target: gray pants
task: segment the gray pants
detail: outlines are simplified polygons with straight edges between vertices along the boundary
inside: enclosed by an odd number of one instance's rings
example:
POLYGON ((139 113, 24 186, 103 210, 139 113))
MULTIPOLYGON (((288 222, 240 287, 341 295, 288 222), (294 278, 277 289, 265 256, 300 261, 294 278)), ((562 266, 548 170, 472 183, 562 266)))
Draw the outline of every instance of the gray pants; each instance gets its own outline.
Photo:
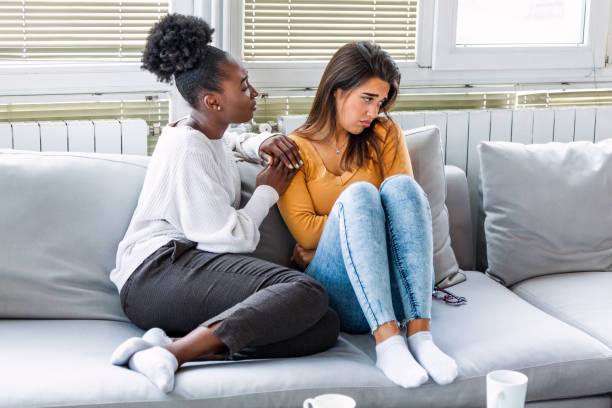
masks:
POLYGON ((133 273, 123 287, 120 294, 122 307, 128 318, 143 330, 158 326, 170 335, 183 336, 200 325, 208 327, 221 321, 213 333, 229 348, 228 359, 287 357, 302 356, 326 350, 335 344, 339 331, 339 320, 335 312, 328 307, 328 296, 322 285, 312 278, 300 272, 245 255, 212 253, 196 249, 194 242, 171 241, 147 258, 133 273))

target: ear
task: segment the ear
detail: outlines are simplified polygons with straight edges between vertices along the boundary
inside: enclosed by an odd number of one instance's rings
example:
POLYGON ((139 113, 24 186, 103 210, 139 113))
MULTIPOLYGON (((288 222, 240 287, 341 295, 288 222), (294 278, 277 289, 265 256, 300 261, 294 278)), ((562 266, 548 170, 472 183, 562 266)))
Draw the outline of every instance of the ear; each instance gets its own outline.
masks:
POLYGON ((337 112, 340 112, 347 96, 349 92, 348 90, 342 90, 341 88, 337 88, 334 92, 334 96, 336 109, 337 112))
POLYGON ((215 93, 202 93, 201 98, 201 108, 204 110, 218 111, 221 110, 220 99, 215 93))
POLYGON ((342 89, 341 88, 337 88, 334 92, 334 97, 336 101, 337 102, 341 101, 345 96, 346 92, 342 89))

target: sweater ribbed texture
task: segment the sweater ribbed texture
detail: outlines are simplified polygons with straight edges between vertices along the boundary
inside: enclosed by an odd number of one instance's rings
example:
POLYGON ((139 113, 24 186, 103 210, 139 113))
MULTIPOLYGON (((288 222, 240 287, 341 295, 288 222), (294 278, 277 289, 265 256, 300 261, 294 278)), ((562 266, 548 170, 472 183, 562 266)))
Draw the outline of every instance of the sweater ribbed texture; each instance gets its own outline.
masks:
POLYGON ((245 253, 254 251, 260 238, 259 227, 271 207, 279 199, 276 190, 270 186, 262 185, 256 188, 250 200, 243 209, 238 209, 240 202, 240 178, 231 148, 248 158, 258 159, 259 144, 271 134, 240 134, 226 133, 222 139, 212 140, 200 132, 186 126, 167 126, 163 130, 149 164, 138 203, 124 238, 119 244, 116 261, 116 268, 111 271, 110 278, 120 291, 131 274, 148 256, 173 239, 197 242, 197 249, 213 252, 245 253))

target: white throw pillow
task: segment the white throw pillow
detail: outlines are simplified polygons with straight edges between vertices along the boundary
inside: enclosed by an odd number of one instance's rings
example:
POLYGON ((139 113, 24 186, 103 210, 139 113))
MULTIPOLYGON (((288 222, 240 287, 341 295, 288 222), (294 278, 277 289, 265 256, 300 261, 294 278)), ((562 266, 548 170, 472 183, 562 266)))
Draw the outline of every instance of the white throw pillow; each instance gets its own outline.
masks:
POLYGON ((528 145, 506 142, 483 142, 478 147, 480 159, 489 273, 499 278, 507 285, 538 276, 563 272, 594 271, 612 271, 612 138, 595 144, 588 142, 554 143, 528 145))
POLYGON ((451 246, 448 211, 445 203, 446 197, 446 184, 443 155, 440 138, 440 132, 437 126, 427 126, 409 130, 404 132, 405 137, 412 164, 415 179, 427 195, 431 209, 433 233, 434 255, 434 268, 436 285, 441 288, 447 288, 466 280, 465 276, 460 270, 455 255, 451 246))

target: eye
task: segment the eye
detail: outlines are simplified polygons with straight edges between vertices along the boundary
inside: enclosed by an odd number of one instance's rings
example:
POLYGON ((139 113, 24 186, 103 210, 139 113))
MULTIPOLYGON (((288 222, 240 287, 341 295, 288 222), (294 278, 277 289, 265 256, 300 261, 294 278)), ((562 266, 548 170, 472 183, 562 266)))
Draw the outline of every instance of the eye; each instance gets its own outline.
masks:
POLYGON ((373 99, 374 98, 368 97, 362 97, 362 99, 366 102, 371 102, 373 99))

